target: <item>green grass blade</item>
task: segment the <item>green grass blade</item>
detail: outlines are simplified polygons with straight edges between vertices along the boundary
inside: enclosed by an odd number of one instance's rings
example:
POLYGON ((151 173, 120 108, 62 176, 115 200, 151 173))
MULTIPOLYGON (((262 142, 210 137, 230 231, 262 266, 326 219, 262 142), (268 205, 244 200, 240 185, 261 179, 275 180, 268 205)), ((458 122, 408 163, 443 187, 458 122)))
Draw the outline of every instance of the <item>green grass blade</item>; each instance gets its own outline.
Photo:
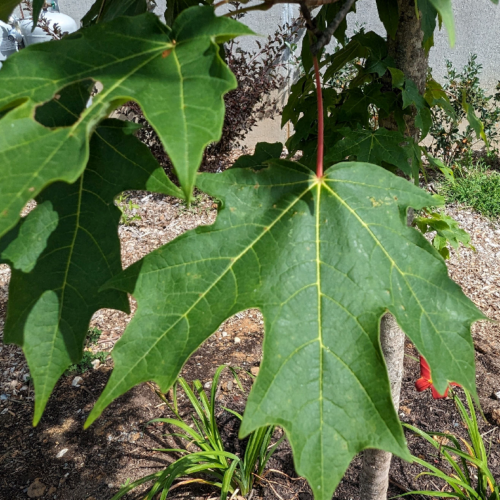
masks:
POLYGON ((243 416, 237 412, 226 407, 222 407, 224 410, 231 414, 235 416, 241 421, 243 420, 243 416))
POLYGON ((229 366, 228 367, 230 371, 231 371, 238 386, 243 393, 244 389, 239 377, 236 370, 233 367, 229 366))
POLYGON ((111 500, 118 500, 130 491, 135 488, 145 483, 153 480, 159 477, 163 472, 158 472, 144 477, 137 480, 129 484, 129 480, 128 478, 126 484, 122 486, 120 490, 113 496, 111 500))
POLYGON ((417 457, 413 456, 413 460, 424 467, 431 471, 431 473, 425 472, 421 474, 428 475, 432 475, 437 478, 441 479, 449 485, 458 493, 461 491, 457 488, 462 488, 466 490, 471 494, 472 494, 472 498, 480 500, 477 495, 477 493, 470 485, 465 482, 452 478, 454 477, 449 476, 429 463, 417 457))
POLYGON ((267 464, 267 463, 276 450, 280 445, 286 438, 286 437, 285 433, 268 451, 265 457, 261 462, 259 466, 258 475, 260 475, 267 464))
POLYGON ((161 422, 169 424, 174 426, 182 430, 191 437, 194 441, 199 442, 205 441, 202 435, 197 433, 192 428, 182 421, 174 419, 168 418, 156 418, 147 423, 161 422))
POLYGON ((203 410, 207 418, 207 420, 210 420, 211 406, 201 383, 200 380, 194 380, 193 383, 193 388, 202 404, 203 410))
POLYGON ((228 493, 233 493, 234 489, 231 484, 233 479, 234 473, 237 466, 240 461, 237 459, 233 460, 229 468, 225 472, 222 484, 221 491, 221 495, 220 500, 226 500, 228 493))
MULTIPOLYGON (((428 491, 421 490, 423 491, 413 491, 406 493, 393 497, 388 500, 391 500, 411 495, 425 495, 433 497, 444 498, 457 498, 457 493, 440 492, 428 491)), ((468 498, 464 496, 459 494, 458 498, 466 500, 468 498)))
POLYGON ((184 378, 179 377, 179 383, 190 401, 199 418, 202 422, 203 426, 209 428, 208 416, 205 414, 204 410, 194 392, 184 378))

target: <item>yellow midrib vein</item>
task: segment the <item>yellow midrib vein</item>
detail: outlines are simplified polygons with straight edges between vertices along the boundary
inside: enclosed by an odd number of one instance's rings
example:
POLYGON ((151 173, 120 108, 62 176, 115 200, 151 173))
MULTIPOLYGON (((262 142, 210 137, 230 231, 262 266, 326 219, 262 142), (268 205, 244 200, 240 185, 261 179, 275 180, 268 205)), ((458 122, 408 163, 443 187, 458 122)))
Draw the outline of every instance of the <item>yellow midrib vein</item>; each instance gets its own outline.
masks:
POLYGON ((320 234, 320 217, 321 195, 321 187, 322 183, 317 182, 317 193, 316 216, 315 222, 316 228, 316 265, 317 279, 318 321, 319 362, 319 400, 320 422, 320 441, 321 483, 321 490, 324 491, 324 481, 325 477, 324 470, 323 430, 323 372, 323 364, 324 348, 322 326, 322 300, 321 277, 321 260, 320 243, 321 239, 320 234))

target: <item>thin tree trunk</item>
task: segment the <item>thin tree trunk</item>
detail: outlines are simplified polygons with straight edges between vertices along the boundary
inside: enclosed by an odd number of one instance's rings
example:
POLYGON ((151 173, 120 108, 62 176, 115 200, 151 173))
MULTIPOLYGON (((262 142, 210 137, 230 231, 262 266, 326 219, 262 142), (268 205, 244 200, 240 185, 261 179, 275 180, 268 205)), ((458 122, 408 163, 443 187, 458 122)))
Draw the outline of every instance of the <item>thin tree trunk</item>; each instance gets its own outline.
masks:
MULTIPOLYGON (((397 411, 399 407, 403 368, 405 334, 400 328, 392 315, 386 313, 381 320, 381 343, 388 370, 392 397, 394 405, 397 411)), ((364 451, 363 458, 363 465, 360 477, 360 498, 364 500, 385 500, 387 497, 387 493, 389 481, 389 470, 391 462, 392 454, 381 450, 371 449, 364 451)))
MULTIPOLYGON (((396 63, 396 67, 404 73, 406 78, 413 80, 422 94, 425 90, 428 62, 428 55, 422 47, 423 35, 420 26, 420 22, 416 15, 414 0, 399 0, 400 17, 398 30, 394 40, 388 39, 389 54, 393 57, 396 63)), ((380 328, 381 344, 388 371, 393 402, 398 413, 403 372, 405 333, 400 329, 392 315, 386 314, 382 319, 380 328)), ((363 451, 363 464, 360 476, 360 499, 365 500, 386 500, 389 482, 389 471, 392 457, 391 453, 379 450, 372 449, 363 451)), ((407 129, 404 134, 418 141, 419 131, 415 126, 415 113, 407 121, 407 129)), ((413 210, 408 212, 408 225, 413 221, 413 210)), ((390 123, 384 123, 385 128, 393 128, 390 123)))

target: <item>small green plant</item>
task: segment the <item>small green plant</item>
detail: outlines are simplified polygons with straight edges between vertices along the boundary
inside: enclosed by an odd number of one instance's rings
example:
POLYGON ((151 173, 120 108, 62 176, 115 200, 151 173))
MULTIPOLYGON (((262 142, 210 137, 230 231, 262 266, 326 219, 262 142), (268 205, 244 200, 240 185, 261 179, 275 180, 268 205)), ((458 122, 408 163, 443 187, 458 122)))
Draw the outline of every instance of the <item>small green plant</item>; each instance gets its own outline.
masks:
POLYGON ((471 155, 467 155, 463 160, 457 163, 455 170, 455 182, 445 181, 442 186, 441 190, 442 194, 446 196, 448 202, 456 202, 464 204, 474 209, 483 215, 492 218, 496 218, 500 216, 500 175, 498 172, 489 170, 485 162, 481 159, 474 161, 471 155))
MULTIPOLYGON (((480 83, 480 77, 483 66, 477 63, 477 54, 470 54, 467 63, 460 72, 452 65, 451 61, 446 61, 447 71, 443 88, 448 98, 454 113, 449 112, 439 107, 432 108, 433 118, 430 134, 433 140, 429 150, 432 156, 442 158, 445 164, 451 165, 468 153, 486 138, 491 146, 499 139, 500 110, 500 93, 493 95, 487 93, 480 83), (484 139, 477 138, 473 127, 469 122, 464 126, 459 125, 467 120, 468 107, 464 103, 464 99, 472 107, 484 128, 484 139)), ((490 155, 496 152, 491 150, 490 155)))
POLYGON ((99 328, 95 327, 91 327, 88 332, 86 342, 87 346, 93 345, 97 344, 97 343, 100 338, 102 334, 102 332, 99 328))
MULTIPOLYGON (((164 470, 144 477, 129 484, 125 484, 112 500, 117 500, 136 487, 145 483, 153 483, 144 500, 150 500, 161 493, 160 499, 165 499, 171 489, 192 483, 199 483, 214 486, 221 490, 221 500, 225 500, 228 494, 235 495, 239 493, 246 497, 252 490, 253 486, 262 476, 267 462, 284 439, 284 434, 276 443, 270 444, 275 430, 274 426, 263 427, 251 433, 243 457, 238 456, 225 450, 215 416, 215 402, 221 373, 228 366, 220 366, 213 377, 209 400, 200 381, 195 379, 191 387, 184 378, 179 377, 172 390, 172 404, 157 390, 158 394, 174 414, 176 418, 160 418, 152 420, 148 424, 161 422, 175 427, 179 431, 167 435, 186 441, 182 448, 175 449, 165 448, 154 450, 169 453, 177 453, 182 455, 164 470), (179 413, 177 391, 179 385, 189 400, 196 415, 192 415, 193 425, 189 424, 179 413), (192 451, 190 448, 193 443, 200 451, 192 451), (176 479, 183 479, 174 485, 176 479)), ((241 383, 234 370, 230 366, 239 388, 243 390, 241 383)), ((243 416, 232 410, 223 408, 241 420, 243 416)))
POLYGON ((135 204, 122 192, 116 199, 116 205, 120 210, 122 214, 120 220, 121 224, 126 225, 130 225, 134 221, 141 220, 141 217, 137 214, 132 211, 140 209, 139 205, 135 204))
MULTIPOLYGON (((203 209, 201 205, 205 198, 202 193, 193 194, 192 201, 188 204, 185 200, 181 200, 179 204, 179 213, 183 214, 186 213, 190 213, 194 214, 201 213, 203 209)), ((207 210, 205 207, 205 213, 207 210)))
POLYGON ((79 363, 71 365, 68 369, 69 372, 85 373, 87 371, 93 368, 93 362, 98 359, 102 364, 108 355, 108 352, 102 351, 95 353, 91 351, 85 350, 83 353, 81 361, 79 363))
POLYGON ((434 432, 429 434, 409 424, 402 424, 408 429, 428 441, 438 452, 451 468, 452 472, 448 473, 418 457, 413 456, 413 460, 428 470, 416 476, 428 475, 444 481, 451 491, 413 491, 400 496, 419 494, 442 498, 457 498, 463 500, 500 500, 500 488, 488 466, 488 453, 478 427, 477 417, 470 393, 465 390, 468 411, 456 393, 450 390, 462 421, 468 432, 469 441, 454 436, 448 433, 434 432))
POLYGON ((98 360, 102 363, 104 362, 109 352, 102 351, 94 352, 90 348, 96 345, 102 334, 101 330, 95 327, 89 329, 85 343, 85 349, 83 352, 82 358, 80 362, 72 365, 68 368, 68 372, 73 372, 84 373, 92 368, 94 360, 98 360))
POLYGON ((433 245, 443 257, 444 259, 448 259, 450 255, 448 247, 449 243, 456 251, 461 243, 468 248, 475 249, 470 242, 470 235, 458 226, 458 222, 452 218, 443 213, 424 209, 421 216, 415 217, 414 222, 421 232, 424 234, 435 231, 436 233, 432 241, 433 245))

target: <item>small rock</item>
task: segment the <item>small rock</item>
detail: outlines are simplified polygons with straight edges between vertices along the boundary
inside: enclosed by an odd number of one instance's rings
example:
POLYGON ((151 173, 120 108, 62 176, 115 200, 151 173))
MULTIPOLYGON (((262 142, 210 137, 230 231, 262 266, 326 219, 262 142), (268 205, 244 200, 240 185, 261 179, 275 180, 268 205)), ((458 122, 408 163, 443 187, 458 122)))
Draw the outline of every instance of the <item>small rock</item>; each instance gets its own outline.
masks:
POLYGON ((72 386, 75 387, 80 387, 80 383, 83 382, 83 378, 79 376, 77 376, 73 379, 72 384, 72 386))
POLYGON ((49 489, 49 490, 47 494, 49 495, 49 496, 54 494, 55 492, 56 494, 57 488, 53 486, 49 489))
POLYGON ((114 484, 112 483, 108 483, 107 487, 108 485, 108 488, 112 489, 110 488, 114 488, 114 484))
POLYGON ((56 456, 58 458, 62 458, 68 451, 68 449, 66 448, 62 449, 56 456))
POLYGON ((234 343, 237 344, 241 343, 241 339, 239 337, 235 337, 234 339, 234 343))
POLYGON ((400 408, 404 413, 406 415, 410 415, 411 411, 411 409, 405 406, 401 406, 400 408))
POLYGON ((492 418, 495 423, 500 426, 500 409, 497 408, 492 411, 492 418))
POLYGON ((213 382, 209 381, 205 383, 204 387, 207 389, 209 389, 211 387, 212 383, 213 382))
POLYGON ((29 498, 39 498, 43 496, 46 490, 46 486, 41 482, 39 478, 37 478, 29 487, 27 491, 27 494, 29 498))
POLYGON ((0 400, 2 400, 3 401, 8 399, 8 395, 4 394, 1 394, 0 396, 0 400))
POLYGON ((92 364, 94 370, 96 370, 100 367, 101 363, 102 362, 98 359, 94 359, 96 360, 93 360, 91 364, 92 364))
POLYGON ((233 382, 231 381, 229 381, 222 384, 222 389, 226 392, 228 392, 232 390, 233 388, 233 382))
POLYGON ((228 335, 226 331, 223 331, 222 333, 222 337, 227 337, 228 335))
POLYGON ((28 390, 28 386, 25 385, 21 387, 20 391, 24 391, 28 390))
POLYGON ((495 392, 495 395, 496 399, 500 400, 500 391, 496 391, 498 392, 495 392))
POLYGON ((137 441, 140 437, 140 433, 138 432, 132 432, 134 433, 130 433, 129 436, 128 440, 129 442, 133 442, 137 441))
POLYGON ((257 376, 260 370, 260 368, 258 367, 252 367, 250 370, 251 374, 255 376, 257 376))

